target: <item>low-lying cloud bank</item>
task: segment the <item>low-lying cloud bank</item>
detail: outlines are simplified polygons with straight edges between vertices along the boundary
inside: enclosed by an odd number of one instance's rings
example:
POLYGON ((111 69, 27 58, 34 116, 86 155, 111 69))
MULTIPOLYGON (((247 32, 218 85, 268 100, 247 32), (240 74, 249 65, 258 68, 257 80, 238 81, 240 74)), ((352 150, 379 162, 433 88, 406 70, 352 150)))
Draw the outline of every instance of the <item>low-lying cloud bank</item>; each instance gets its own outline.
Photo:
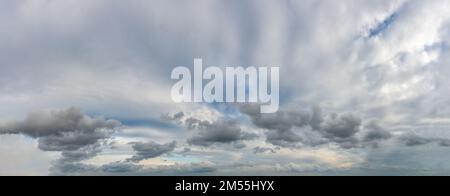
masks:
POLYGON ((115 132, 123 126, 119 121, 106 119, 101 117, 91 117, 82 113, 79 109, 73 108, 55 111, 44 111, 31 113, 25 120, 7 123, 1 126, 0 135, 11 134, 21 134, 37 140, 39 149, 43 151, 61 152, 61 157, 54 161, 50 171, 51 175, 108 175, 112 174, 125 175, 161 175, 170 173, 175 174, 211 173, 219 171, 216 165, 228 170, 229 165, 190 163, 182 164, 176 163, 164 166, 148 167, 142 161, 173 155, 188 156, 191 151, 189 147, 214 148, 229 146, 235 149, 246 149, 246 152, 262 156, 271 155, 275 156, 284 149, 299 149, 303 147, 314 147, 335 144, 344 150, 354 148, 382 148, 381 143, 389 141, 407 147, 412 147, 434 143, 442 147, 449 147, 450 140, 444 139, 425 137, 412 133, 394 134, 380 125, 374 120, 367 122, 354 113, 324 115, 322 110, 318 107, 312 107, 311 111, 300 112, 293 110, 283 110, 275 114, 262 114, 258 112, 259 107, 255 105, 242 105, 237 107, 240 114, 233 117, 219 117, 214 120, 203 120, 181 112, 164 118, 175 123, 191 133, 190 137, 182 139, 186 141, 179 144, 175 141, 161 144, 152 141, 144 142, 140 141, 128 143, 131 147, 134 153, 131 157, 120 161, 96 165, 84 163, 86 161, 96 157, 106 148, 112 149, 115 132), (260 142, 263 137, 256 133, 245 129, 263 129, 266 145, 248 148, 246 142, 260 142), (250 121, 250 125, 240 117, 247 116, 250 121), (186 149, 180 152, 177 147, 186 149))
MULTIPOLYGON (((210 121, 197 119, 182 112, 177 113, 171 116, 167 116, 163 119, 172 121, 190 131, 195 133, 192 137, 187 140, 189 145, 210 146, 216 144, 233 144, 260 139, 260 135, 243 130, 249 129, 248 124, 241 117, 249 117, 250 121, 250 127, 264 130, 264 135, 267 143, 277 147, 290 148, 311 147, 331 144, 335 144, 344 149, 359 148, 376 148, 380 147, 380 143, 387 142, 393 142, 398 145, 413 146, 429 144, 435 142, 444 147, 448 146, 448 139, 429 138, 415 134, 410 131, 399 132, 394 129, 387 129, 374 119, 366 120, 356 113, 351 113, 335 114, 337 113, 324 114, 321 108, 317 106, 311 107, 311 111, 304 111, 292 109, 283 109, 276 113, 272 114, 261 114, 259 111, 259 106, 255 104, 244 104, 236 106, 239 112, 238 117, 221 117, 215 120, 210 121)), ((257 147, 253 149, 256 153, 267 152, 275 152, 275 148, 257 147)))
POLYGON ((352 113, 339 114, 331 113, 333 114, 324 115, 321 108, 317 107, 313 107, 310 112, 301 112, 293 110, 284 110, 274 114, 261 114, 255 105, 245 105, 240 107, 240 111, 244 114, 250 117, 252 123, 257 127, 267 130, 266 135, 267 142, 279 147, 300 147, 303 145, 313 146, 331 143, 337 144, 344 148, 364 147, 364 144, 390 139, 392 135, 374 121, 365 125, 363 119, 356 114, 352 113))
POLYGON ((4 126, 0 127, 0 135, 9 134, 21 134, 36 139, 40 150, 61 152, 61 158, 54 162, 53 167, 64 168, 68 164, 74 164, 94 157, 100 152, 103 145, 107 144, 112 135, 122 124, 116 120, 107 120, 101 117, 91 117, 84 114, 77 108, 68 108, 70 109, 55 111, 44 111, 31 113, 24 121, 16 122, 12 122, 4 126))
POLYGON ((129 161, 136 162, 161 156, 161 155, 169 153, 173 151, 176 147, 176 142, 173 142, 166 144, 161 145, 154 142, 142 143, 144 142, 134 142, 133 144, 132 142, 132 147, 136 154, 136 155, 127 160, 129 161))

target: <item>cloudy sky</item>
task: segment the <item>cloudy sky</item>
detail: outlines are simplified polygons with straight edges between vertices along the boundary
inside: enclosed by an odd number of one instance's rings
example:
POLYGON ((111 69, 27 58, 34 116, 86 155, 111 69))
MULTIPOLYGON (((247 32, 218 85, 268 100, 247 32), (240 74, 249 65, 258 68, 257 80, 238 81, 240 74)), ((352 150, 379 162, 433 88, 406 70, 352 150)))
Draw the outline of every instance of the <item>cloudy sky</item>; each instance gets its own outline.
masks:
POLYGON ((417 175, 450 174, 450 80, 450 0, 381 0, 371 1, 349 0, 197 0, 193 1, 173 0, 0 0, 0 175, 417 175), (178 66, 193 67, 193 58, 202 58, 205 66, 280 66, 280 111, 273 114, 260 114, 258 105, 174 103, 169 95, 174 81, 170 79, 171 70, 178 66))

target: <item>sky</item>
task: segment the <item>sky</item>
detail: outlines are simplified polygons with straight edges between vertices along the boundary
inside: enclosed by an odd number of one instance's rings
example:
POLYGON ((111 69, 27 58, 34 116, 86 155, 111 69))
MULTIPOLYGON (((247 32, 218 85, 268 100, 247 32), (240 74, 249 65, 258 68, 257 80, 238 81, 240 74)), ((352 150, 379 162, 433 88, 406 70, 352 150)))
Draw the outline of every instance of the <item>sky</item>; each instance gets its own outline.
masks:
POLYGON ((450 80, 450 0, 381 0, 371 1, 349 0, 197 0, 193 1, 173 0, 39 0, 0 0, 0 175, 310 175, 450 175, 450 80), (196 58, 202 58, 204 67, 251 66, 280 66, 280 110, 275 114, 260 114, 258 104, 213 103, 174 103, 170 94, 175 81, 170 79, 172 70, 180 65, 192 68, 196 58))

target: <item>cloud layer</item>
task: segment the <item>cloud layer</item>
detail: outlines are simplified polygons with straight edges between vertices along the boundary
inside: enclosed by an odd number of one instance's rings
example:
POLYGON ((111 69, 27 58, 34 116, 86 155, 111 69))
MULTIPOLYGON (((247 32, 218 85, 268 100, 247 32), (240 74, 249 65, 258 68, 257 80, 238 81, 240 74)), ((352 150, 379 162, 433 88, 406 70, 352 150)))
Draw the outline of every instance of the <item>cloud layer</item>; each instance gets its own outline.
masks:
POLYGON ((66 163, 70 163, 79 162, 96 156, 100 151, 101 145, 109 139, 116 129, 120 126, 120 122, 113 120, 106 120, 100 117, 92 118, 83 114, 79 109, 74 108, 70 108, 66 110, 56 111, 50 111, 36 112, 29 115, 24 121, 11 123, 8 125, 0 128, 0 135, 13 134, 20 134, 37 139, 39 149, 45 151, 54 151, 61 152, 61 157, 56 163, 58 167, 64 167, 66 163))
POLYGON ((174 150, 176 146, 176 142, 174 142, 166 144, 161 145, 153 142, 146 143, 136 142, 138 143, 133 143, 132 147, 136 154, 127 161, 138 162, 147 159, 158 157, 164 154, 170 153, 174 150))
POLYGON ((39 174, 74 175, 98 175, 119 174, 123 175, 204 174, 318 174, 404 174, 430 171, 440 174, 449 174, 447 148, 450 144, 450 93, 448 76, 450 72, 450 3, 446 0, 389 0, 369 1, 351 0, 343 1, 321 0, 241 0, 181 2, 174 0, 152 0, 42 1, 25 0, 21 1, 4 1, 0 3, 0 145, 0 171, 30 171, 30 165, 15 164, 28 157, 41 157, 36 165, 40 172, 47 166, 50 171, 39 174), (174 104, 170 98, 170 71, 177 66, 192 67, 193 58, 203 58, 205 66, 280 66, 280 112, 262 115, 256 105, 202 104, 174 104), (22 148, 12 149, 8 146, 17 143, 22 148), (14 156, 4 157, 12 152, 14 156))

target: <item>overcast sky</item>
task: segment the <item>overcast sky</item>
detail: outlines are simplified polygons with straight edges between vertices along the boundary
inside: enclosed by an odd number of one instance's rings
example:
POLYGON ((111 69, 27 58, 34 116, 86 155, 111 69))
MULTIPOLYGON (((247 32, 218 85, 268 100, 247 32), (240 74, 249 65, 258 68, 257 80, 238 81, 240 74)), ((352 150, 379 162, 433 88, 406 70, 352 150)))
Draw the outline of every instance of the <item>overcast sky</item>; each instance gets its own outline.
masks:
POLYGON ((350 0, 199 0, 193 1, 171 0, 0 0, 0 175, 287 175, 415 175, 450 174, 450 79, 450 0, 380 0, 372 1, 350 0), (170 79, 171 70, 178 66, 193 67, 194 58, 202 58, 205 66, 280 66, 280 112, 273 114, 260 114, 257 105, 174 103, 170 97, 171 87, 176 82, 170 79))

